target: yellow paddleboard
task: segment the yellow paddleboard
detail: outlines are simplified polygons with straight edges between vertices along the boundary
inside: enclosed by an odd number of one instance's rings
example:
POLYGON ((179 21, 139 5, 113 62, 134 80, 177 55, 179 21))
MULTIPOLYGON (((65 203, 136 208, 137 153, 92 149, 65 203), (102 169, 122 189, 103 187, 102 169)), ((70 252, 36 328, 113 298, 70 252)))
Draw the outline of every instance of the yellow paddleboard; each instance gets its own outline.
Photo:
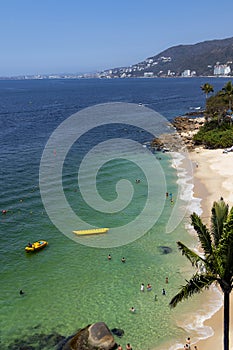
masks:
POLYGON ((82 230, 74 231, 72 232, 78 235, 89 235, 98 234, 105 233, 109 231, 109 228, 97 228, 95 229, 82 230))

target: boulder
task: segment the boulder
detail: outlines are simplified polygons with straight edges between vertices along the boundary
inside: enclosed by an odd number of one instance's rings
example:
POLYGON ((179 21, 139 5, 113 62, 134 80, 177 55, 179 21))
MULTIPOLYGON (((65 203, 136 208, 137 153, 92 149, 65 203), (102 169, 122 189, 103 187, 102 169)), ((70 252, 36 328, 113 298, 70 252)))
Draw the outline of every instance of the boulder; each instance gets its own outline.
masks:
POLYGON ((106 349, 106 350, 114 348, 115 344, 115 341, 113 336, 111 332, 107 326, 104 322, 99 322, 90 326, 89 331, 89 344, 95 347, 99 347, 102 349, 106 349))
POLYGON ((159 246, 159 248, 162 254, 168 254, 172 252, 172 248, 171 248, 167 246, 159 246))
POLYGON ((99 350, 97 349, 105 350, 116 349, 117 345, 111 332, 107 326, 104 322, 99 322, 88 326, 78 331, 75 335, 68 339, 68 341, 61 347, 59 347, 59 350, 99 350))
POLYGON ((112 330, 111 328, 111 332, 118 337, 120 337, 121 338, 124 334, 124 330, 122 329, 117 328, 113 328, 112 330))

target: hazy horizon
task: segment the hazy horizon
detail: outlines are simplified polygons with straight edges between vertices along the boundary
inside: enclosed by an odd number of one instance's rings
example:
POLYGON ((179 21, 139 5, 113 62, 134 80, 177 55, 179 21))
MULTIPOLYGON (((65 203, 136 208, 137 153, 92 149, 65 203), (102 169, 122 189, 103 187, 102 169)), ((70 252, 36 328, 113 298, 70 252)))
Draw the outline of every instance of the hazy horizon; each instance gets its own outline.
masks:
POLYGON ((142 4, 139 0, 126 2, 119 0, 117 4, 104 0, 100 1, 78 2, 74 0, 69 0, 69 2, 52 0, 37 2, 11 0, 1 4, 1 18, 0 27, 2 35, 1 41, 0 76, 8 76, 47 74, 79 74, 95 72, 116 67, 133 65, 172 46, 190 44, 210 40, 227 38, 232 36, 232 17, 233 3, 229 0, 225 1, 224 6, 215 5, 209 0, 202 2, 198 0, 194 3, 187 4, 184 0, 172 4, 160 0, 156 1, 149 0, 142 4))

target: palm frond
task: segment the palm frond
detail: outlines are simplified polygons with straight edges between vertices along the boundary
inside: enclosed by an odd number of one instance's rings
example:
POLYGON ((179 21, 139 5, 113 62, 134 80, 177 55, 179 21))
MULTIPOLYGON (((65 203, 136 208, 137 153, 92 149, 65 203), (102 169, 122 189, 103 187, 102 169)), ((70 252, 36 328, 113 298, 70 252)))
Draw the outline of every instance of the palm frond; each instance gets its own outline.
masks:
POLYGON ((206 225, 203 224, 201 218, 195 213, 194 212, 191 216, 191 223, 198 235, 199 240, 206 256, 208 256, 212 254, 212 242, 210 233, 206 226, 206 225))
POLYGON ((222 237, 220 241, 219 242, 217 253, 221 270, 222 273, 220 274, 223 279, 232 279, 233 273, 233 208, 232 208, 229 214, 226 222, 224 225, 222 237))
POLYGON ((224 222, 226 221, 228 214, 229 207, 228 206, 224 201, 225 200, 221 200, 217 202, 215 202, 213 203, 211 220, 211 232, 213 236, 214 240, 214 243, 217 248, 219 241, 221 238, 223 231, 224 222))
POLYGON ((179 241, 177 242, 178 248, 187 259, 191 262, 192 266, 194 266, 198 267, 198 262, 202 261, 205 265, 206 261, 181 242, 179 241))
POLYGON ((216 282, 216 277, 212 275, 204 274, 195 274, 189 281, 185 281, 187 282, 185 286, 182 286, 181 290, 173 297, 169 304, 170 307, 173 308, 180 302, 191 297, 195 294, 202 292, 203 289, 208 289, 213 282, 216 282))

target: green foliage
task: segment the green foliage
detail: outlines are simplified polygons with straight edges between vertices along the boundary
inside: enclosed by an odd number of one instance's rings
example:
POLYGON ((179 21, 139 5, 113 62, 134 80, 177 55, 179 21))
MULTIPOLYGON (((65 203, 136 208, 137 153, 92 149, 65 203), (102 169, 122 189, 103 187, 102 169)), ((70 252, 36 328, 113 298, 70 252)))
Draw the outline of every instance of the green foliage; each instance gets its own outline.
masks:
POLYGON ((205 84, 201 86, 202 91, 205 93, 207 99, 209 93, 214 92, 213 86, 211 84, 207 83, 205 83, 205 84))
POLYGON ((224 127, 220 128, 212 129, 206 131, 207 128, 200 129, 198 133, 194 135, 193 140, 194 140, 196 145, 204 145, 208 148, 214 149, 221 148, 227 148, 232 146, 233 144, 233 128, 232 126, 226 130, 224 130, 224 127))
POLYGON ((189 280, 186 280, 186 283, 171 300, 169 304, 171 308, 177 307, 177 304, 210 287, 214 283, 219 285, 224 295, 224 350, 229 350, 229 333, 230 327, 229 319, 230 311, 229 296, 233 287, 233 207, 228 213, 228 206, 221 198, 220 201, 213 203, 210 230, 202 222, 201 217, 194 213, 191 215, 192 225, 197 233, 202 249, 202 254, 200 255, 190 249, 181 242, 177 242, 179 250, 181 250, 182 254, 191 262, 193 266, 199 267, 197 263, 201 263, 200 267, 189 280))
POLYGON ((214 95, 209 97, 206 102, 206 110, 205 114, 209 117, 213 117, 214 115, 221 114, 226 112, 228 108, 228 101, 223 94, 219 91, 214 95))
MULTIPOLYGON (((204 145, 205 147, 214 149, 219 148, 227 148, 233 146, 233 121, 228 111, 231 106, 233 98, 233 86, 231 81, 228 81, 223 88, 214 95, 210 97, 206 100, 206 105, 205 116, 206 122, 200 129, 196 135, 194 135, 193 140, 196 145, 204 145)), ((201 89, 207 94, 212 91, 212 86, 207 83, 203 85, 202 84, 201 89)))

